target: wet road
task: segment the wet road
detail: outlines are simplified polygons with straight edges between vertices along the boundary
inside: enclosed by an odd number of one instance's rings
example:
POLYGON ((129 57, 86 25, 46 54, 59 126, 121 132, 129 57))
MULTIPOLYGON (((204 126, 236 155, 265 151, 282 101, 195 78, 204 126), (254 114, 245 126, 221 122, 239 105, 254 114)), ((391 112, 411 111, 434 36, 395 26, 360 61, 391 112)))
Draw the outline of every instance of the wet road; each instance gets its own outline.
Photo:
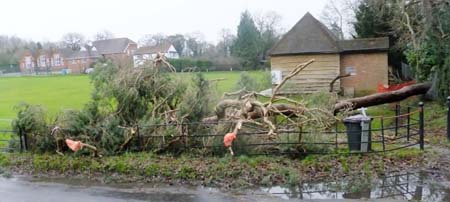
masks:
POLYGON ((382 178, 373 181, 371 185, 363 184, 356 186, 359 181, 350 181, 306 183, 291 187, 281 187, 277 186, 252 190, 243 190, 231 193, 212 188, 181 186, 174 186, 136 183, 130 184, 103 185, 93 182, 76 179, 39 179, 28 177, 0 178, 0 202, 100 202, 104 201, 113 202, 139 202, 143 201, 158 202, 226 202, 236 201, 253 202, 292 201, 357 201, 370 199, 372 201, 450 201, 450 181, 443 181, 437 182, 431 175, 423 172, 400 173, 390 174, 382 178))
POLYGON ((101 201, 116 202, 138 202, 142 201, 163 202, 173 201, 176 202, 218 202, 239 201, 242 200, 235 196, 223 194, 215 190, 196 188, 191 189, 183 188, 154 188, 112 187, 84 185, 83 186, 49 182, 35 182, 27 180, 15 178, 5 179, 7 178, 0 178, 0 202, 35 202, 39 201, 52 202, 58 202, 62 201, 67 202, 97 202, 101 201))

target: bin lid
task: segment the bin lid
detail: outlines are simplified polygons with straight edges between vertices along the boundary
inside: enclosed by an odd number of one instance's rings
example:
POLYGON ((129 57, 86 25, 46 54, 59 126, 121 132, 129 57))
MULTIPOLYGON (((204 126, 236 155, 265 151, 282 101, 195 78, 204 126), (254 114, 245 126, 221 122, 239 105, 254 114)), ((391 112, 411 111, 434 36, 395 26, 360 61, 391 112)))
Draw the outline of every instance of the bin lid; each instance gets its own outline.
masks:
POLYGON ((369 117, 359 114, 360 115, 356 115, 348 117, 343 120, 345 124, 346 123, 352 123, 369 122, 371 119, 371 117, 369 117))

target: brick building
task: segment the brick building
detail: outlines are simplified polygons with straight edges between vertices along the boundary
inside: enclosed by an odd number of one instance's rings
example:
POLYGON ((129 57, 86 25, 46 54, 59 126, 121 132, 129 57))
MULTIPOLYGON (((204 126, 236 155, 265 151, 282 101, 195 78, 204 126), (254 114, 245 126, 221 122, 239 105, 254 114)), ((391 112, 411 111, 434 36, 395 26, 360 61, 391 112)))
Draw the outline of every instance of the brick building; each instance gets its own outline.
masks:
POLYGON ((306 93, 311 93, 329 90, 331 81, 340 75, 351 74, 352 76, 340 79, 334 85, 334 89, 340 89, 349 95, 356 93, 367 93, 376 91, 378 84, 388 85, 388 53, 389 43, 388 38, 373 38, 346 40, 339 40, 328 28, 309 13, 307 13, 299 22, 273 46, 269 53, 271 57, 271 68, 274 75, 278 75, 279 79, 283 78, 299 64, 315 58, 315 61, 298 75, 290 80, 282 90, 281 93, 287 94, 306 93))
POLYGON ((26 50, 21 54, 20 64, 19 66, 22 73, 30 74, 34 73, 45 72, 49 72, 58 73, 62 71, 69 73, 82 73, 94 63, 100 56, 97 51, 93 50, 88 50, 74 51, 70 49, 66 48, 61 49, 55 48, 46 49, 26 50))
POLYGON ((92 43, 100 55, 102 57, 106 59, 110 59, 120 67, 133 67, 133 55, 137 49, 137 43, 127 38, 113 38, 115 39, 110 39, 95 41, 92 43))
POLYGON ((50 72, 60 71, 60 70, 68 68, 65 59, 70 56, 73 51, 69 49, 60 49, 52 48, 50 49, 44 49, 26 50, 21 53, 21 58, 19 62, 19 66, 22 73, 50 72))
POLYGON ((84 46, 80 51, 76 51, 66 48, 58 48, 26 50, 20 53, 20 69, 22 73, 55 72, 61 72, 61 71, 73 73, 84 73, 86 69, 91 67, 99 58, 110 59, 119 66, 124 66, 131 67, 133 63, 133 58, 132 56, 137 49, 137 43, 127 38, 116 38, 105 40, 95 41, 90 45, 84 46))

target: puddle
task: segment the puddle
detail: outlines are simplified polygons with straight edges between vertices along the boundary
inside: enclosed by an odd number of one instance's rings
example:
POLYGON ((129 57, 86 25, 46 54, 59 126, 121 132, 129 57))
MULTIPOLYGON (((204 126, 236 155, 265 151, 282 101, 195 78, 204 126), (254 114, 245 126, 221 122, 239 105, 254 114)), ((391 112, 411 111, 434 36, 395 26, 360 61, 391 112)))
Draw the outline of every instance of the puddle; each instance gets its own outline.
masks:
POLYGON ((435 176, 429 173, 423 172, 400 172, 398 173, 391 173, 379 179, 372 181, 368 181, 360 178, 352 180, 311 183, 304 183, 298 186, 288 187, 277 186, 268 188, 262 188, 261 191, 283 199, 305 199, 309 200, 320 199, 385 199, 423 201, 450 201, 450 182, 447 180, 441 180, 437 181, 435 176))
POLYGON ((16 177, 12 178, 0 178, 0 189, 1 201, 27 202, 32 201, 77 202, 81 201, 86 202, 106 201, 111 202, 139 202, 143 201, 162 202, 235 202, 233 201, 266 202, 279 201, 280 199, 267 194, 261 195, 254 195, 250 194, 241 195, 237 195, 227 192, 223 192, 217 189, 191 186, 174 186, 138 183, 130 184, 105 185, 89 181, 85 181, 78 179, 48 179, 42 178, 36 179, 25 177, 16 177))
POLYGON ((399 172, 397 173, 390 173, 379 179, 373 181, 369 181, 361 177, 350 180, 308 183, 304 183, 298 186, 285 187, 279 186, 254 190, 243 190, 236 193, 224 192, 218 189, 205 187, 191 186, 172 186, 161 184, 149 184, 136 182, 131 184, 104 184, 78 179, 57 178, 55 179, 21 177, 7 178, 0 178, 0 194, 5 201, 32 201, 37 198, 41 201, 72 201, 77 202, 81 200, 85 202, 94 201, 146 201, 163 202, 174 201, 203 202, 254 201, 277 201, 290 200, 294 201, 305 200, 329 200, 333 201, 339 199, 389 199, 407 201, 450 201, 450 181, 445 177, 424 172, 399 172))

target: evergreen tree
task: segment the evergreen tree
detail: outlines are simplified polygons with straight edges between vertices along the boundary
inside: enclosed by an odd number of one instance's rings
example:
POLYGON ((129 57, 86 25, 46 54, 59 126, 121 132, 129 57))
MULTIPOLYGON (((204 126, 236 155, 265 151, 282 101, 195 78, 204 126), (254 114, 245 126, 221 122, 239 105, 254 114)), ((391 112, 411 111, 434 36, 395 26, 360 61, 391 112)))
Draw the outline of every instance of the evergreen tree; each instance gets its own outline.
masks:
POLYGON ((356 20, 353 24, 356 34, 355 38, 387 37, 389 38, 389 64, 393 66, 397 70, 397 74, 401 72, 401 63, 407 61, 403 53, 406 47, 398 45, 399 38, 396 33, 392 23, 394 16, 395 8, 390 1, 366 0, 362 0, 357 8, 355 12, 355 16, 356 20))
POLYGON ((259 32, 249 12, 246 11, 242 13, 240 21, 238 28, 237 37, 233 45, 232 50, 232 54, 242 60, 242 66, 245 68, 251 68, 256 69, 258 66, 260 58, 260 41, 261 41, 259 32))

